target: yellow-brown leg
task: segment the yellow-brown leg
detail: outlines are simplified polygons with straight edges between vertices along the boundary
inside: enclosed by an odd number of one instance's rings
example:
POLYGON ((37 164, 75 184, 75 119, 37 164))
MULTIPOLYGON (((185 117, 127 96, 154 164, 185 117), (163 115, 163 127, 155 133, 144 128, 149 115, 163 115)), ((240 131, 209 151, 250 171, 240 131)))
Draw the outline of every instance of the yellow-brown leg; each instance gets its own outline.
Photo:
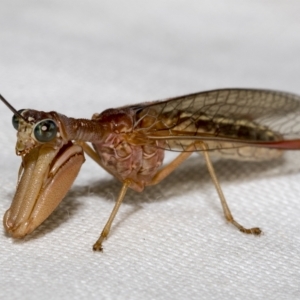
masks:
POLYGON ((234 219, 229 208, 224 195, 220 186, 219 182, 217 178, 212 164, 208 153, 208 149, 205 143, 198 143, 201 148, 203 149, 202 153, 205 159, 208 170, 210 174, 212 180, 218 193, 222 206, 225 217, 228 221, 238 228, 241 232, 249 234, 259 235, 262 231, 260 229, 256 227, 248 229, 244 227, 234 220, 234 219))
POLYGON ((172 172, 183 162, 194 152, 190 151, 192 152, 183 152, 179 155, 171 162, 166 166, 157 172, 148 185, 155 185, 157 184, 165 178, 172 172))
POLYGON ((192 144, 187 148, 187 152, 183 152, 177 157, 168 165, 159 171, 153 178, 149 185, 153 185, 157 184, 170 174, 173 171, 195 151, 200 151, 204 156, 209 173, 217 191, 221 202, 225 218, 228 221, 238 228, 241 232, 249 234, 259 235, 261 232, 260 228, 255 227, 248 229, 239 224, 233 217, 226 200, 216 175, 208 153, 208 148, 204 142, 197 142, 197 144, 192 144))
MULTIPOLYGON (((117 200, 108 220, 102 231, 100 236, 96 242, 93 246, 93 250, 96 251, 103 251, 102 243, 104 240, 108 235, 110 231, 111 226, 114 219, 125 196, 127 190, 131 182, 130 180, 126 180, 123 184, 122 188, 118 196, 117 200)), ((97 153, 86 143, 81 141, 77 141, 76 143, 80 145, 83 149, 86 154, 90 157, 103 168, 107 171, 109 172, 103 165, 97 153)))
POLYGON ((107 237, 110 231, 111 226, 114 219, 116 215, 123 200, 127 190, 131 182, 130 180, 126 180, 123 184, 122 188, 120 192, 114 207, 106 224, 102 231, 100 236, 99 238, 93 246, 93 250, 96 251, 103 251, 102 244, 103 240, 107 237))

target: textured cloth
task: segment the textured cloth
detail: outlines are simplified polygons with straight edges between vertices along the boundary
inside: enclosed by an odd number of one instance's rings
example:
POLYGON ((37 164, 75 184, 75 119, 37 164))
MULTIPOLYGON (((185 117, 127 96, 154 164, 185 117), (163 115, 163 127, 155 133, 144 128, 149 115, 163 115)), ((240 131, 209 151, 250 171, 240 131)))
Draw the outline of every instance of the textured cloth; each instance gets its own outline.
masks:
MULTIPOLYGON (((112 209, 121 184, 88 158, 69 193, 53 214, 31 235, 21 240, 15 240, 5 235, 3 228, 0 233, 0 299, 300 299, 300 202, 299 152, 293 151, 277 161, 258 163, 219 160, 213 163, 228 202, 236 219, 247 227, 260 226, 264 233, 261 237, 249 236, 241 233, 224 219, 218 197, 201 156, 195 154, 159 185, 147 188, 142 194, 129 191, 113 225, 111 233, 104 245, 104 253, 93 253, 92 248, 112 209)), ((17 109, 28 108, 47 111, 54 110, 69 116, 90 118, 93 113, 109 108, 223 87, 244 87, 276 89, 299 93, 300 4, 298 0, 285 1, 281 0, 265 1, 254 0, 178 1, 157 0, 149 1, 57 1, 17 1, 2 1, 0 12, 0 91, 17 109)), ((20 158, 15 155, 15 132, 11 124, 12 113, 1 103, 0 129, 1 161, 0 214, 4 214, 14 194, 20 158)))

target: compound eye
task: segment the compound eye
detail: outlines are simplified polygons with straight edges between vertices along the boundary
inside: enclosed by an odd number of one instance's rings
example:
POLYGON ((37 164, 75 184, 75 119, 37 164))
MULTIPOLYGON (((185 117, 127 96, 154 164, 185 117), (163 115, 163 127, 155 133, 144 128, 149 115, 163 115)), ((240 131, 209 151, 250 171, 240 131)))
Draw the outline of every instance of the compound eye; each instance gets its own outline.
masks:
MULTIPOLYGON (((18 130, 19 124, 19 116, 15 115, 13 115, 12 120, 13 127, 17 130, 18 130)), ((17 112, 21 114, 21 113, 26 109, 22 109, 17 112)))
POLYGON ((52 140, 56 137, 57 131, 57 126, 55 122, 53 120, 49 119, 45 119, 37 123, 34 128, 34 136, 37 141, 42 143, 51 141, 52 140))

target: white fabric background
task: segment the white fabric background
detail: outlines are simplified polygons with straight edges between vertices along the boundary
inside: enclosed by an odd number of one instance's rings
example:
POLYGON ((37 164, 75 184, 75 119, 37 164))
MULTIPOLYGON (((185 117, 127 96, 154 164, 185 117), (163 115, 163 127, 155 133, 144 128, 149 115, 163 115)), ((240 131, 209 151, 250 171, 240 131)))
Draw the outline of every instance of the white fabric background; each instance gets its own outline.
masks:
MULTIPOLYGON (((223 160, 215 163, 216 170, 228 201, 237 220, 246 226, 260 226, 265 233, 260 237, 243 235, 224 220, 218 198, 201 157, 196 155, 158 186, 146 189, 142 194, 129 192, 116 219, 109 238, 104 245, 104 253, 93 253, 91 249, 110 213, 121 185, 88 158, 70 192, 52 216, 30 236, 22 240, 13 240, 0 230, 0 299, 255 299, 300 299, 300 208, 299 197, 300 193, 299 154, 295 152, 286 154, 285 159, 264 163, 241 163, 223 160)), ((211 1, 192 0, 112 1, 25 1, 1 1, 0 8, 0 91, 17 109, 30 108, 47 111, 55 110, 69 116, 90 118, 93 113, 109 108, 221 87, 250 87, 276 89, 299 93, 300 1, 221 0, 211 1)), ((1 187, 0 215, 4 214, 13 197, 20 158, 14 154, 15 132, 11 124, 12 113, 0 103, 1 187)))

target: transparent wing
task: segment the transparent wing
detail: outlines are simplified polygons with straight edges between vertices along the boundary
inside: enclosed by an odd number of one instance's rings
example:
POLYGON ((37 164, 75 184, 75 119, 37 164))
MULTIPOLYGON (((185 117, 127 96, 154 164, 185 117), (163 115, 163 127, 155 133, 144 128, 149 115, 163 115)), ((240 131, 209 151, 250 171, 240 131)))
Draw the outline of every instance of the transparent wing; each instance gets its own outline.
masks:
POLYGON ((134 132, 143 136, 143 140, 156 140, 165 141, 162 147, 167 150, 185 151, 192 141, 203 140, 224 142, 231 141, 236 143, 268 145, 275 148, 281 142, 290 140, 298 142, 300 135, 300 97, 289 93, 267 90, 241 89, 223 89, 192 94, 180 97, 173 98, 158 102, 145 103, 128 107, 135 117, 134 132))

